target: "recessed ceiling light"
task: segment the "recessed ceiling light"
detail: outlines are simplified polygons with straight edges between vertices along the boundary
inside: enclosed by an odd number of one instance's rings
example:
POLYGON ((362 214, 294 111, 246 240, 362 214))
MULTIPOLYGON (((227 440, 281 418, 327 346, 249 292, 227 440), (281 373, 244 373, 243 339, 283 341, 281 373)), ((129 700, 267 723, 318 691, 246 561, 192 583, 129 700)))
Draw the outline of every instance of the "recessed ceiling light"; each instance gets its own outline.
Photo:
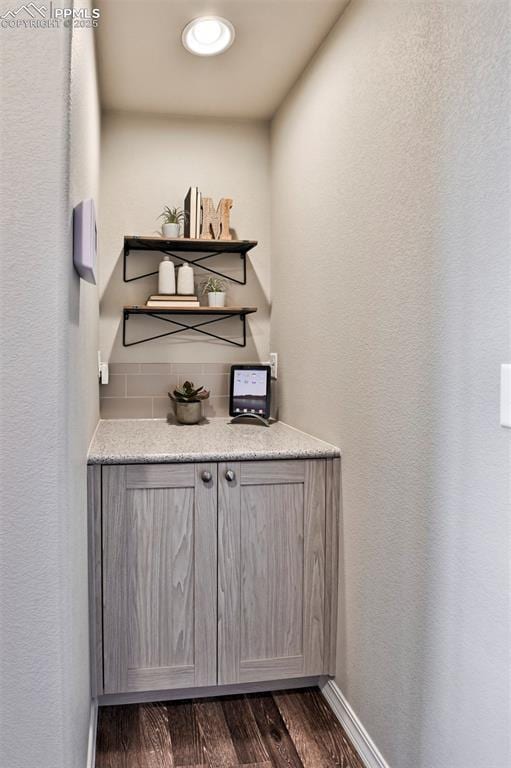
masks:
POLYGON ((232 24, 227 20, 223 18, 215 16, 203 16, 195 19, 189 22, 184 29, 182 35, 182 41, 185 48, 190 52, 196 55, 203 56, 210 56, 217 55, 225 51, 232 45, 235 35, 235 30, 232 24))

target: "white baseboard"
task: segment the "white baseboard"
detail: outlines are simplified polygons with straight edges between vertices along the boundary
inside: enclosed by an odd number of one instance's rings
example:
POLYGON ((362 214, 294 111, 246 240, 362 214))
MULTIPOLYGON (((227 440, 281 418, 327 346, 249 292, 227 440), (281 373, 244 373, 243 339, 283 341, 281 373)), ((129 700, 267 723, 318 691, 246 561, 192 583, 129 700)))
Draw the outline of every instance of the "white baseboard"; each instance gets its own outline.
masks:
POLYGON ((97 725, 98 713, 98 706, 97 702, 94 698, 91 703, 89 726, 88 744, 86 768, 95 768, 96 746, 97 725))
POLYGON ((335 715, 343 727, 357 751, 366 768, 390 768, 384 759, 359 719, 344 696, 337 684, 333 680, 329 680, 321 689, 323 695, 329 704, 335 715))

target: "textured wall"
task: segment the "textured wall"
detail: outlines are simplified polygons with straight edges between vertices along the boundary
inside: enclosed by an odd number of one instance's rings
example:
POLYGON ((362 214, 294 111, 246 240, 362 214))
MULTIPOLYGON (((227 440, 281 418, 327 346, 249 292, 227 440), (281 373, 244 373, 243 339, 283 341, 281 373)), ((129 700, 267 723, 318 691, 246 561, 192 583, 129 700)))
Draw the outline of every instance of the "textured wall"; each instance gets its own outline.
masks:
MULTIPOLYGON (((92 41, 84 30, 77 31, 73 49, 73 82, 71 86, 71 34, 65 29, 1 30, 0 141, 1 162, 0 189, 1 228, 0 295, 0 403, 1 410, 0 461, 0 765, 9 768, 85 768, 90 702, 88 671, 85 462, 88 441, 97 418, 97 389, 90 347, 97 343, 97 300, 95 292, 82 286, 72 268, 72 205, 79 196, 93 192, 94 180, 89 170, 97 163, 95 134, 97 114, 92 63, 92 41), (70 159, 73 164, 70 190, 70 159)), ((1 3, 1 14, 13 5, 1 3)))
MULTIPOLYGON (((99 418, 97 351, 99 347, 99 299, 98 288, 79 279, 68 256, 68 354, 66 366, 67 421, 69 485, 69 508, 73 513, 68 525, 65 558, 68 570, 68 619, 65 627, 69 669, 64 692, 67 716, 73 724, 68 733, 70 751, 78 768, 82 768, 85 741, 87 737, 90 713, 90 689, 88 629, 88 602, 87 501, 86 462, 88 447, 99 418)), ((80 200, 91 197, 95 199, 98 217, 100 124, 99 102, 94 47, 94 30, 77 28, 73 30, 71 68, 70 111, 70 176, 69 207, 70 211, 80 200)), ((74 5, 91 6, 90 0, 75 0, 74 5)))
POLYGON ((273 124, 272 346, 281 354, 281 418, 342 447, 343 463, 345 598, 339 647, 338 682, 392 768, 465 768, 469 765, 509 766, 508 502, 510 433, 498 424, 499 364, 509 359, 509 145, 505 127, 509 110, 509 7, 507 2, 393 2, 354 0, 280 110, 273 124))
MULTIPOLYGON (((267 124, 255 122, 171 118, 123 113, 105 113, 102 123, 101 169, 100 289, 101 301, 100 339, 103 357, 114 362, 216 362, 267 359, 269 350, 269 301, 270 285, 269 244, 270 234, 269 133, 267 124), (258 306, 258 312, 249 318, 251 332, 245 350, 213 341, 203 341, 197 333, 152 342, 127 349, 122 346, 121 308, 124 304, 145 303, 148 295, 157 291, 157 278, 153 277, 127 284, 122 280, 122 248, 124 234, 156 235, 162 222, 156 219, 165 204, 182 207, 184 196, 191 185, 198 185, 202 192, 217 201, 222 197, 232 197, 235 203, 231 213, 231 223, 240 239, 258 239, 259 245, 251 252, 246 287, 228 283, 228 304, 258 306)), ((163 323, 148 318, 134 318, 129 321, 130 339, 164 332, 163 323)), ((130 268, 135 274, 157 268, 162 255, 131 256, 130 268)), ((210 265, 239 278, 241 274, 240 259, 222 257, 210 265)), ((234 319, 222 323, 216 330, 239 339, 240 323, 234 319)), ((196 282, 200 283, 208 275, 196 269, 196 282)))

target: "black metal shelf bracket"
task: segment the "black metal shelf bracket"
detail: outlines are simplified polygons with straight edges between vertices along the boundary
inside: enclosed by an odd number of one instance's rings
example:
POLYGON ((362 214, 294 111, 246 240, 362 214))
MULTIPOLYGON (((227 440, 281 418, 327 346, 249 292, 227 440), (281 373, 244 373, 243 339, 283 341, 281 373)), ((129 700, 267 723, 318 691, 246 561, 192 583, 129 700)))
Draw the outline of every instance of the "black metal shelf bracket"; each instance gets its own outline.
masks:
MULTIPOLYGON (((163 253, 190 265, 198 267, 207 272, 243 286, 247 284, 247 258, 246 253, 239 253, 243 268, 243 276, 241 280, 221 272, 203 264, 204 261, 223 254, 232 253, 232 251, 227 251, 219 245, 218 249, 209 249, 212 251, 194 258, 189 258, 182 252, 178 252, 161 247, 153 247, 152 250, 163 253)), ((135 276, 128 277, 127 268, 128 255, 133 249, 126 241, 124 245, 123 268, 123 278, 124 282, 128 283, 158 274, 158 270, 149 272, 135 276)), ((142 248, 138 248, 135 250, 142 250, 142 248)))
POLYGON ((247 336, 246 327, 246 313, 234 314, 227 315, 224 313, 217 317, 188 325, 177 320, 157 313, 144 312, 142 316, 146 316, 179 326, 173 330, 134 341, 127 341, 127 323, 131 315, 140 313, 123 310, 123 347, 129 347, 188 331, 193 331, 229 344, 240 347, 246 347, 247 336), (242 327, 242 341, 237 341, 221 336, 210 331, 204 330, 203 326, 210 325, 233 317, 239 317, 242 327))

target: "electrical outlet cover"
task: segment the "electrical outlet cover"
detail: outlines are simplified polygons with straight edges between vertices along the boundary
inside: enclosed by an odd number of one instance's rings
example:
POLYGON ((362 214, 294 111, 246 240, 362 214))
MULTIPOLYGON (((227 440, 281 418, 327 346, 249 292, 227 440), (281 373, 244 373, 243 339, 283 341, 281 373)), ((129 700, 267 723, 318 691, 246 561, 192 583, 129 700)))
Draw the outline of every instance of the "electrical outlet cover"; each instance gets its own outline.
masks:
POLYGON ((272 379, 276 380, 278 376, 278 354, 276 353, 270 353, 270 361, 271 375, 272 379))

